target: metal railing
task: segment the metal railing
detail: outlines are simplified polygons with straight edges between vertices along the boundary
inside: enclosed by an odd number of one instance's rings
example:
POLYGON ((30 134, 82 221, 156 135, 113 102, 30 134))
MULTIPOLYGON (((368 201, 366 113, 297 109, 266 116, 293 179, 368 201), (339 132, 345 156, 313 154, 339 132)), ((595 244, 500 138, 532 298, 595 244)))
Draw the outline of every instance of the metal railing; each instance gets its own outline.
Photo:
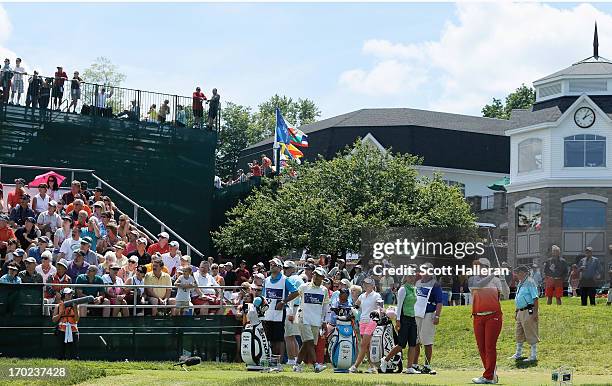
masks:
MULTIPOLYGON (((63 86, 63 93, 59 95, 55 93, 56 88, 52 86, 50 90, 50 97, 40 99, 40 90, 30 98, 36 101, 31 107, 33 115, 34 110, 39 109, 42 121, 52 120, 60 116, 54 112, 57 108, 66 113, 70 112, 93 117, 98 117, 123 119, 128 121, 159 124, 160 126, 195 127, 195 117, 193 109, 193 100, 192 96, 187 96, 104 85, 86 82, 79 82, 79 97, 75 99, 71 87, 73 79, 66 79, 63 86), (53 103, 56 97, 60 98, 57 106, 53 103)), ((205 128, 208 121, 209 107, 207 102, 203 103, 202 118, 199 128, 205 128)), ((218 130, 220 126, 221 111, 220 104, 212 122, 212 130, 218 130)), ((0 100, 0 105, 4 106, 0 114, 0 119, 4 118, 6 111, 6 104, 0 100)), ((29 93, 29 86, 34 76, 29 76, 25 96, 27 100, 29 93)), ((40 80, 53 79, 55 77, 44 77, 39 75, 40 80)), ((207 96, 212 98, 212 93, 207 96)))
MULTIPOLYGON (((107 182, 95 174, 95 170, 87 169, 66 168, 58 167, 36 166, 4 164, 0 164, 0 181, 1 181, 3 169, 15 169, 34 170, 64 172, 71 172, 70 181, 75 181, 75 173, 83 173, 91 175, 97 182, 97 186, 107 188, 124 201, 131 207, 131 214, 125 213, 116 205, 116 208, 119 214, 126 214, 138 228, 141 231, 145 233, 153 240, 158 240, 155 234, 138 223, 140 211, 152 221, 158 224, 161 232, 166 232, 178 240, 181 244, 185 246, 187 255, 191 255, 194 253, 202 259, 204 259, 204 254, 197 249, 167 225, 145 208, 124 194, 107 182)), ((5 185, 9 187, 10 183, 5 185)), ((116 200, 112 200, 115 204, 116 200)))
MULTIPOLYGON (((149 304, 139 302, 144 295, 136 295, 140 290, 144 290, 148 288, 161 289, 178 289, 178 287, 171 285, 155 285, 135 284, 129 285, 125 284, 119 285, 111 283, 97 284, 92 284, 86 283, 81 284, 71 283, 22 283, 18 284, 4 283, 0 283, 0 285, 11 286, 31 286, 35 287, 42 286, 43 299, 42 303, 24 303, 23 306, 42 306, 42 314, 46 315, 46 308, 52 308, 55 303, 45 303, 45 298, 44 296, 46 287, 69 287, 74 289, 83 288, 115 288, 128 289, 127 293, 121 295, 128 295, 131 289, 134 289, 133 304, 98 304, 84 303, 79 305, 89 308, 122 308, 131 307, 133 312, 132 316, 136 316, 139 309, 163 309, 186 308, 180 307, 175 304, 149 304)), ((197 286, 198 289, 212 289, 216 291, 220 291, 218 305, 191 305, 187 308, 223 309, 227 307, 235 307, 236 305, 226 303, 223 292, 227 291, 240 290, 242 286, 197 286)), ((108 299, 113 298, 104 296, 108 299)), ((73 295, 73 299, 77 297, 73 295)))

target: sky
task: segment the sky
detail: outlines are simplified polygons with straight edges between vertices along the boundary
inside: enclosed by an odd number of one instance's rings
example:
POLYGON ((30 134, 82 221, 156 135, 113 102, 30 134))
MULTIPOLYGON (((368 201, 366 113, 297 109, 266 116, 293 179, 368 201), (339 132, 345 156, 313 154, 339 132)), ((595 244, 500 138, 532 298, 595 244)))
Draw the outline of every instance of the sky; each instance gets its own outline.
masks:
POLYGON ((598 21, 600 55, 612 58, 612 5, 578 3, 446 3, 306 4, 292 3, 162 4, 158 3, 54 4, 10 3, 0 4, 0 56, 14 58, 20 55, 28 69, 37 69, 43 74, 52 74, 58 64, 68 72, 85 69, 99 56, 108 57, 126 76, 125 87, 189 96, 197 84, 208 94, 213 87, 218 88, 223 100, 254 107, 276 94, 313 99, 326 118, 363 108, 384 107, 406 107, 476 115, 492 97, 502 98, 523 83, 530 85, 533 81, 592 55, 593 22, 598 21))

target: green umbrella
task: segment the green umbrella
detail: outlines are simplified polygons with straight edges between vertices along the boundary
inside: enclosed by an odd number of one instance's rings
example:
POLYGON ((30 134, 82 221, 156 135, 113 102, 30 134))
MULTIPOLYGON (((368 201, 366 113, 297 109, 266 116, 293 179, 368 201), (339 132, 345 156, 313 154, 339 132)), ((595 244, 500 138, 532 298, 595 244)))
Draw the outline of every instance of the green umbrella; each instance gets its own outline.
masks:
POLYGON ((496 181, 490 185, 488 185, 488 188, 495 191, 506 191, 506 186, 510 184, 510 179, 509 177, 505 177, 501 179, 497 181, 496 181))

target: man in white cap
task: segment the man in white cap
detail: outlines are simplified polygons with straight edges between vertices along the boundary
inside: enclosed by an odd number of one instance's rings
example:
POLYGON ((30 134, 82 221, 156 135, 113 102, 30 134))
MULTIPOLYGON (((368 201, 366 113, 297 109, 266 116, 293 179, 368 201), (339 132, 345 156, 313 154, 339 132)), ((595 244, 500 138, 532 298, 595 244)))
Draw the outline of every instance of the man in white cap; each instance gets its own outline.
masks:
POLYGON ((180 261, 181 253, 179 249, 179 245, 178 241, 171 241, 169 244, 169 251, 161 255, 164 265, 168 270, 169 273, 172 278, 176 278, 176 269, 180 265, 180 261))
POLYGON ((156 253, 160 253, 162 255, 169 252, 169 234, 165 231, 158 234, 158 242, 152 244, 147 248, 147 253, 152 256, 156 253))
MULTIPOLYGON (((297 291, 297 290, 281 271, 283 264, 279 257, 275 257, 269 261, 270 267, 270 275, 264 282, 264 286, 262 294, 266 299, 269 307, 264 315, 263 320, 267 338, 272 344, 272 352, 276 355, 283 355, 284 351, 284 329, 285 311, 287 302, 283 301, 291 294, 297 291)), ((227 284, 227 276, 226 274, 226 286, 227 284)))
MULTIPOLYGON (((486 275, 481 270, 482 274, 471 276, 468 280, 468 286, 472 294, 473 299, 472 306, 472 312, 474 333, 483 365, 484 369, 482 376, 471 379, 474 384, 494 384, 498 382, 498 377, 496 373, 497 347, 497 340, 501 331, 503 318, 501 307, 499 300, 502 289, 502 284, 500 278, 493 275, 486 275)), ((490 268, 491 264, 489 260, 485 258, 481 258, 472 262, 476 266, 490 268)))
POLYGON ((313 273, 313 278, 311 282, 301 285, 296 292, 289 295, 282 302, 287 303, 300 296, 300 305, 295 317, 300 329, 300 333, 303 343, 298 355, 297 364, 293 366, 293 371, 298 372, 303 371, 303 363, 312 363, 315 372, 321 372, 327 367, 321 363, 317 363, 316 356, 315 346, 318 340, 321 327, 325 330, 326 326, 325 318, 328 316, 330 300, 329 297, 329 291, 321 284, 326 275, 325 270, 321 267, 317 267, 313 273))
MULTIPOLYGON (((295 365, 299 351, 299 346, 296 337, 300 335, 300 329, 294 318, 297 307, 300 303, 300 300, 296 298, 294 301, 289 302, 286 313, 285 326, 285 332, 284 332, 286 348, 288 358, 287 363, 289 365, 295 365)), ((300 276, 296 274, 297 268, 296 263, 290 260, 286 260, 283 265, 283 270, 287 280, 291 282, 295 288, 300 288, 304 283, 300 276)))

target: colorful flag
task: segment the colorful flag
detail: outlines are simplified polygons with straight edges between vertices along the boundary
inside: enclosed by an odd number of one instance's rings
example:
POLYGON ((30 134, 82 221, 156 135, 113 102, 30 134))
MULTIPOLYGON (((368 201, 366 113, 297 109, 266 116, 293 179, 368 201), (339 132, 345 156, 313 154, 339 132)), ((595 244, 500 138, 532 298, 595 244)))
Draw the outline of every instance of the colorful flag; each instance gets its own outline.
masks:
POLYGON ((282 115, 280 110, 277 106, 276 111, 276 120, 275 141, 275 145, 282 144, 290 144, 289 126, 282 115))
POLYGON ((281 144, 281 154, 283 154, 287 155, 289 159, 297 159, 303 157, 303 153, 292 144, 281 144))
POLYGON ((308 137, 305 133, 300 130, 296 128, 291 127, 287 127, 290 135, 290 140, 293 145, 303 147, 308 147, 309 143, 308 142, 308 137))

